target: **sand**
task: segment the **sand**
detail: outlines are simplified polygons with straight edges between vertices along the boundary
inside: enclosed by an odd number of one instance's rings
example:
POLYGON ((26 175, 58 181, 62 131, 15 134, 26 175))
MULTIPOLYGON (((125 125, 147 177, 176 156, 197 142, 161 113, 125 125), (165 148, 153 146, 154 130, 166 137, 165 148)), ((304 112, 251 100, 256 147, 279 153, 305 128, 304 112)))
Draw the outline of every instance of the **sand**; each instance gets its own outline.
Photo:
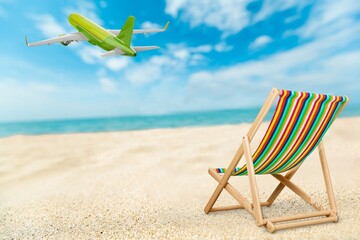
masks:
MULTIPOLYGON (((15 136, 0 139, 0 239, 360 239, 360 118, 341 118, 336 121, 325 137, 324 141, 340 217, 339 222, 279 231, 269 234, 264 227, 257 227, 253 218, 244 210, 236 210, 204 214, 203 209, 207 201, 217 184, 207 173, 208 167, 226 166, 234 154, 241 141, 241 137, 249 129, 249 124, 221 126, 104 133, 50 135, 36 136, 15 136)), ((313 196, 324 208, 328 207, 326 194, 317 153, 313 153, 303 165, 293 179, 313 196)), ((311 207, 290 191, 286 190, 280 195, 271 208, 264 207, 263 212, 268 217, 313 211, 311 207)), ((270 176, 257 176, 260 197, 265 200, 278 182, 270 176)), ((237 177, 232 180, 235 186, 249 198, 248 178, 244 177, 237 177)), ((236 203, 224 190, 217 205, 236 203)), ((255 139, 255 144, 265 129, 265 124, 255 139)))

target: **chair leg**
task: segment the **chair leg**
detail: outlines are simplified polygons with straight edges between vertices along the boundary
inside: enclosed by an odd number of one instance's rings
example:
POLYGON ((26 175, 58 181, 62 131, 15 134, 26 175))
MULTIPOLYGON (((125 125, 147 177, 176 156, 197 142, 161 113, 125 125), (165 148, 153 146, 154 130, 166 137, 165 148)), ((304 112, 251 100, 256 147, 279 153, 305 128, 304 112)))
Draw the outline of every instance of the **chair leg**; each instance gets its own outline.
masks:
POLYGON ((322 140, 318 146, 320 161, 323 173, 324 181, 325 181, 325 185, 329 201, 330 208, 336 215, 337 213, 337 209, 334 194, 332 185, 330 175, 326 158, 324 146, 322 140))
POLYGON ((240 160, 244 153, 242 143, 238 149, 238 150, 233 159, 222 178, 209 200, 205 207, 204 211, 207 215, 211 210, 212 208, 222 191, 228 183, 228 181, 231 176, 231 175, 238 164, 240 160))
POLYGON ((258 226, 264 225, 265 223, 263 220, 262 211, 258 192, 257 185, 255 177, 255 173, 250 149, 250 145, 248 137, 247 136, 243 138, 244 154, 245 156, 248 173, 249 180, 251 191, 253 201, 254 213, 256 221, 258 226))

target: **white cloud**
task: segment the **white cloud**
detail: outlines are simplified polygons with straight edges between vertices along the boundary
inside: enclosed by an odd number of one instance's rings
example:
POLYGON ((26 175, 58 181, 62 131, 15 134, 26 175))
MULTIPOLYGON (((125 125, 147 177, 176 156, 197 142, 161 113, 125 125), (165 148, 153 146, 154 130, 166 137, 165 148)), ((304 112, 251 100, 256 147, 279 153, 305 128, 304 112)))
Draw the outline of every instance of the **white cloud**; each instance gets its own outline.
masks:
POLYGON ((85 63, 90 64, 99 64, 106 67, 107 68, 112 71, 116 72, 121 70, 125 68, 131 63, 131 59, 128 57, 119 55, 117 56, 105 57, 101 57, 101 56, 105 51, 95 46, 79 46, 76 50, 76 51, 80 57, 85 63))
POLYGON ((106 77, 101 77, 100 79, 99 77, 99 82, 101 86, 101 88, 104 92, 111 93, 117 92, 117 86, 114 80, 111 79, 106 77))
MULTIPOLYGON (((186 99, 192 102, 191 107, 195 109, 245 107, 262 104, 263 98, 259 98, 259 95, 265 96, 271 87, 275 86, 284 89, 294 89, 302 91, 310 91, 344 95, 349 95, 352 101, 359 103, 360 83, 359 85, 360 71, 358 64, 360 60, 360 50, 355 47, 360 40, 360 28, 354 14, 359 8, 359 4, 354 1, 348 1, 340 6, 335 2, 328 1, 314 6, 308 22, 297 33, 304 38, 314 38, 311 42, 287 51, 276 54, 260 60, 246 62, 214 71, 203 71, 192 74, 189 78, 186 90, 186 99), (338 12, 336 7, 340 8, 338 12)), ((262 36, 253 42, 253 47, 257 47, 268 43, 272 40, 262 36)))
MULTIPOLYGON (((35 21, 35 26, 42 32, 44 36, 48 37, 52 37, 57 36, 60 34, 67 33, 74 30, 69 24, 67 20, 62 23, 55 19, 55 17, 49 14, 37 14, 35 15, 30 15, 31 19, 35 21)), ((71 13, 75 12, 83 15, 87 18, 101 25, 103 22, 99 16, 97 12, 97 8, 93 1, 80 1, 78 2, 73 2, 76 4, 73 6, 69 6, 64 9, 64 12, 68 15, 71 13)), ((104 6, 105 1, 101 1, 104 2, 99 4, 102 6, 104 6)))
POLYGON ((180 15, 180 18, 185 21, 190 23, 191 27, 196 27, 202 24, 212 27, 215 27, 220 30, 225 32, 225 35, 236 33, 245 27, 250 24, 249 13, 246 9, 247 1, 242 0, 222 1, 217 1, 199 0, 195 1, 187 0, 167 0, 166 5, 165 12, 176 18, 180 15))
POLYGON ((250 44, 249 48, 253 50, 255 50, 261 48, 265 46, 271 42, 273 41, 272 38, 266 35, 262 35, 257 38, 250 44))
POLYGON ((303 8, 305 6, 309 3, 309 0, 304 0, 300 1, 296 0, 285 0, 287 1, 281 0, 265 0, 262 5, 261 9, 260 10, 255 17, 254 21, 256 22, 261 21, 265 19, 275 13, 281 11, 291 8, 295 7, 299 9, 303 8))
POLYGON ((185 6, 186 2, 181 0, 166 0, 166 7, 165 12, 173 16, 173 17, 177 17, 178 16, 178 12, 185 6))
POLYGON ((141 28, 146 29, 158 29, 162 28, 159 24, 150 22, 151 21, 145 21, 147 22, 143 22, 141 25, 141 28))
POLYGON ((77 51, 80 57, 85 63, 92 64, 98 63, 101 59, 101 57, 100 55, 104 53, 104 51, 94 46, 81 46, 77 48, 77 51))
POLYGON ((211 45, 201 45, 194 47, 188 47, 183 43, 178 44, 168 44, 166 48, 162 50, 162 55, 156 55, 139 63, 134 63, 126 69, 125 78, 133 84, 137 86, 145 85, 151 83, 165 81, 176 78, 179 76, 185 76, 188 70, 187 67, 200 65, 207 61, 206 57, 202 54, 209 53, 213 49, 211 45))
MULTIPOLYGON (((163 76, 167 75, 167 74, 173 66, 174 73, 176 68, 176 60, 172 57, 165 55, 161 56, 154 56, 147 60, 143 62, 134 65, 130 68, 128 68, 125 74, 125 78, 133 84, 139 86, 153 82, 163 80, 163 76)), ((181 59, 183 58, 178 58, 181 59)))
POLYGON ((327 1, 322 1, 315 4, 311 13, 309 19, 305 25, 295 32, 302 38, 321 37, 331 34, 335 34, 339 31, 341 31, 359 23, 356 20, 360 10, 360 2, 356 0, 345 0, 340 2, 329 0, 327 1))
POLYGON ((216 28, 223 32, 223 38, 236 33, 248 26, 254 23, 265 19, 275 13, 284 10, 295 7, 299 9, 303 8, 307 3, 309 1, 286 0, 288 1, 278 0, 265 0, 259 12, 254 16, 248 11, 247 7, 250 1, 244 0, 230 0, 222 1, 200 0, 195 1, 189 0, 166 0, 166 5, 165 12, 175 18, 180 17, 184 22, 189 22, 191 27, 196 27, 203 24, 212 27, 216 28))
POLYGON ((69 7, 65 8, 65 12, 68 16, 71 13, 75 12, 85 16, 92 21, 100 25, 104 24, 103 23, 97 12, 97 8, 93 1, 74 1, 75 5, 75 7, 69 7))
POLYGON ((32 15, 31 18, 35 21, 35 25, 41 32, 44 36, 49 37, 54 37, 59 36, 59 34, 67 33, 65 29, 52 15, 48 14, 38 14, 36 15, 32 15))
POLYGON ((119 90, 118 82, 111 77, 109 77, 109 73, 107 72, 105 68, 100 68, 96 73, 97 79, 100 85, 102 91, 106 93, 112 93, 112 94, 121 92, 119 90))
POLYGON ((114 71, 118 71, 125 68, 126 67, 130 64, 130 59, 129 57, 121 56, 114 56, 116 57, 111 57, 105 60, 105 66, 111 70, 114 71))
POLYGON ((193 47, 189 49, 191 52, 198 53, 206 53, 211 52, 213 48, 212 47, 211 45, 207 44, 203 45, 200 45, 196 47, 193 47))
POLYGON ((176 58, 180 59, 181 60, 185 60, 189 58, 190 57, 190 53, 188 49, 184 48, 182 49, 180 49, 173 52, 173 56, 176 58))
POLYGON ((215 45, 214 49, 216 50, 214 51, 221 52, 227 52, 232 50, 233 48, 233 46, 229 45, 228 45, 224 42, 219 42, 219 43, 215 45))
POLYGON ((357 96, 360 91, 360 83, 359 85, 360 71, 358 64, 360 61, 360 50, 346 51, 346 46, 351 46, 360 40, 360 26, 349 28, 337 33, 281 53, 256 61, 251 61, 214 71, 203 71, 192 74, 189 78, 186 93, 187 99, 191 99, 192 107, 196 109, 202 109, 202 107, 215 108, 244 107, 258 105, 262 103, 263 99, 258 97, 261 93, 264 97, 271 87, 275 86, 282 89, 293 89, 303 91, 312 91, 333 94, 339 94, 348 95, 354 99, 359 99, 357 96))
MULTIPOLYGON (((259 96, 266 96, 268 91, 274 86, 283 89, 292 89, 304 91, 322 92, 332 94, 349 95, 352 101, 359 103, 360 83, 359 85, 360 71, 358 64, 360 60, 360 50, 356 47, 360 39, 360 28, 354 14, 358 9, 359 3, 349 0, 337 11, 338 3, 329 1, 323 4, 319 2, 313 8, 308 22, 297 33, 304 38, 314 38, 311 42, 277 54, 258 60, 238 64, 213 71, 209 70, 202 71, 191 74, 184 93, 185 97, 191 104, 187 106, 195 110, 202 109, 231 108, 255 106, 262 104, 265 97, 261 98, 259 96)), ((253 42, 252 47, 264 46, 272 40, 266 36, 262 36, 253 42)), ((271 15, 274 10, 269 9, 260 14, 257 21, 261 21, 264 17, 271 15)), ((280 9, 278 3, 274 2, 273 8, 280 9)), ((293 2, 285 7, 295 6, 293 2)))

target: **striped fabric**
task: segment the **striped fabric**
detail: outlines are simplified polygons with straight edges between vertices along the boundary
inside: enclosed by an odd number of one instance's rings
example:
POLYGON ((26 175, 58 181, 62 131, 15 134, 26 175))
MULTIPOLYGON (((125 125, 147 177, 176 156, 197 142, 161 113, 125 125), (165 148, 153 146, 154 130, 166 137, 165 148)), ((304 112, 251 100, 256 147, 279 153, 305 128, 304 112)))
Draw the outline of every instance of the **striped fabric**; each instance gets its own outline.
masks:
MULTIPOLYGON (((264 136, 253 156, 254 168, 256 174, 267 174, 285 172, 301 164, 311 152, 315 149, 330 126, 336 117, 338 112, 341 107, 348 99, 347 97, 293 91, 281 90, 278 102, 272 119, 264 136)), ((246 164, 240 168, 236 168, 233 174, 234 176, 247 175, 247 171, 246 164)), ((216 168, 217 173, 224 173, 226 168, 216 168)))

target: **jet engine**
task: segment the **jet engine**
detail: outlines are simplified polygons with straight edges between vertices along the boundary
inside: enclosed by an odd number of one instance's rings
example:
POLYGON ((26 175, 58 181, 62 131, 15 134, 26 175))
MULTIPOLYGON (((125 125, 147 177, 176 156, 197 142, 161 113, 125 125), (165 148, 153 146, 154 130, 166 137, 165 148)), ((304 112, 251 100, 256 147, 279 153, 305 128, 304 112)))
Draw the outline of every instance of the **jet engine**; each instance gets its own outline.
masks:
MULTIPOLYGON (((75 41, 72 40, 68 40, 66 41, 59 42, 64 46, 67 46, 71 43, 75 41)), ((66 34, 61 34, 58 36, 62 36, 66 34)))

